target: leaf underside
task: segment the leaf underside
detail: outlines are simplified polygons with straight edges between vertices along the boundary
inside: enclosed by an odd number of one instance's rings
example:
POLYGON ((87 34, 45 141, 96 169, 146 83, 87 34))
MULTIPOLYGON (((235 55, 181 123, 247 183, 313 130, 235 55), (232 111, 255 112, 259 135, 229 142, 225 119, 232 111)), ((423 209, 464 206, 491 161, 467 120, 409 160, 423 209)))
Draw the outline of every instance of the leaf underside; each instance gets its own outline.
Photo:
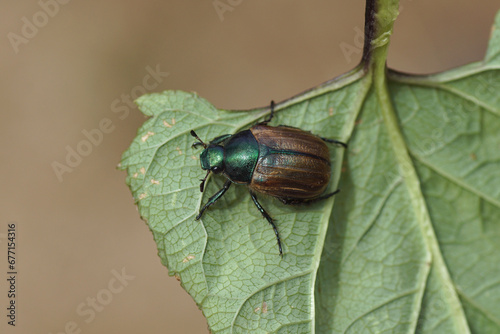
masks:
POLYGON ((128 172, 127 182, 131 189, 141 215, 153 233, 162 261, 201 308, 213 333, 470 333, 500 333, 500 69, 500 13, 496 19, 487 54, 483 61, 432 76, 414 76, 388 71, 386 88, 379 88, 370 71, 361 66, 342 77, 277 105, 272 125, 284 124, 301 128, 321 136, 349 142, 349 149, 331 146, 333 176, 329 188, 342 190, 336 197, 305 206, 285 206, 275 199, 259 195, 259 201, 277 222, 285 254, 283 260, 279 257, 273 230, 255 207, 245 186, 234 186, 198 221, 194 220, 199 209, 225 182, 222 176, 210 175, 203 195, 199 190, 199 179, 205 175, 200 167, 199 150, 193 149, 192 128, 205 142, 223 134, 234 133, 248 128, 268 115, 269 108, 240 111, 219 110, 195 94, 177 91, 150 94, 137 99, 140 110, 149 117, 122 158, 121 167, 128 172), (386 89, 391 100, 382 100, 376 89, 386 89))

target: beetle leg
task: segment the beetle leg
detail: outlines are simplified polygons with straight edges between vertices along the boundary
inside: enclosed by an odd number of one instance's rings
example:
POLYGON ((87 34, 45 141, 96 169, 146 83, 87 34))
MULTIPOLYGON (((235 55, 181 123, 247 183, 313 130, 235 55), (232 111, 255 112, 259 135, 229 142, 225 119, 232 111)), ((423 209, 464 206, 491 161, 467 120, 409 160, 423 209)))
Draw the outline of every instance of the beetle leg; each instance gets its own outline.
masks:
POLYGON ((224 195, 224 194, 229 188, 232 182, 229 180, 227 180, 224 185, 222 189, 221 189, 211 197, 210 198, 207 203, 203 206, 196 218, 196 220, 199 220, 203 214, 206 209, 212 205, 224 195))
POLYGON ((331 143, 333 143, 341 146, 345 148, 347 148, 347 144, 343 142, 333 139, 326 138, 322 137, 318 137, 321 139, 326 142, 331 143))
POLYGON ((306 204, 310 204, 319 201, 326 199, 340 192, 340 189, 338 189, 332 192, 312 199, 296 199, 278 198, 283 204, 288 205, 306 204))
POLYGON ((273 99, 270 103, 270 114, 269 118, 258 124, 260 124, 267 125, 272 119, 274 116, 274 111, 275 103, 273 99))
POLYGON ((208 170, 206 176, 202 179, 200 179, 201 182, 200 187, 200 192, 203 192, 204 191, 204 187, 206 179, 207 179, 210 173, 210 170, 208 170))
POLYGON ((255 195, 255 194, 250 191, 250 194, 254 203, 257 207, 263 216, 269 223, 272 227, 275 233, 279 250, 279 254, 283 259, 283 254, 282 249, 281 242, 278 230, 273 220, 269 215, 264 209, 258 201, 255 195))
POLYGON ((197 148, 199 146, 204 146, 204 147, 207 145, 203 145, 205 144, 201 142, 194 142, 191 147, 193 148, 197 148))
POLYGON ((314 198, 306 201, 305 203, 312 203, 326 199, 340 192, 340 189, 338 189, 330 193, 314 198))
POLYGON ((211 141, 210 140, 210 144, 220 144, 233 135, 229 134, 224 134, 226 135, 222 135, 215 138, 211 141))

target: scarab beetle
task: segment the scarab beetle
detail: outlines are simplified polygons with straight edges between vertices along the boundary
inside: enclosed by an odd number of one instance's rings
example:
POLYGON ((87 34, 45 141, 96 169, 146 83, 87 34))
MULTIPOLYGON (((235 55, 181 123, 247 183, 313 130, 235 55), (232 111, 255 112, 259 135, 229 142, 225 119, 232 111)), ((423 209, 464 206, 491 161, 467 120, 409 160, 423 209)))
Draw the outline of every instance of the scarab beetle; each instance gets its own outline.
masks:
POLYGON ((281 242, 278 230, 273 220, 258 201, 255 193, 261 193, 277 198, 285 204, 293 204, 308 203, 327 198, 337 193, 339 189, 327 194, 323 194, 329 182, 331 172, 329 150, 325 142, 338 144, 346 148, 346 144, 336 140, 319 137, 301 129, 282 125, 275 127, 267 125, 272 119, 274 114, 274 102, 271 102, 271 113, 268 119, 248 129, 232 135, 228 134, 217 137, 207 144, 202 141, 192 129, 190 134, 198 140, 192 147, 203 146, 204 150, 200 153, 201 168, 207 171, 205 178, 201 180, 200 191, 203 192, 205 182, 210 172, 217 174, 223 174, 227 179, 222 189, 215 193, 200 210, 195 220, 200 219, 207 208, 220 199, 233 183, 247 185, 252 199, 257 208, 272 227, 276 236, 280 256, 283 256, 281 242))

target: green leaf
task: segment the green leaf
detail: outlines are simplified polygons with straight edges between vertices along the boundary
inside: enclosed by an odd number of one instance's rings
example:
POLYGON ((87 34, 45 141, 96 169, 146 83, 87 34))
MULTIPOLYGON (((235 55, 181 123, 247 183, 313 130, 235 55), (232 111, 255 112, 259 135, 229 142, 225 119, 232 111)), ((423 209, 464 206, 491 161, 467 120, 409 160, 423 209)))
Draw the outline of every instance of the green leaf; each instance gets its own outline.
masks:
POLYGON ((210 175, 203 194, 199 190, 199 180, 205 173, 200 169, 199 151, 190 147, 194 140, 189 133, 193 128, 205 142, 223 134, 231 134, 248 128, 268 116, 269 108, 240 111, 219 110, 195 94, 177 91, 149 94, 137 100, 140 110, 149 117, 122 158, 121 167, 128 172, 127 183, 131 189, 141 215, 153 233, 162 261, 201 308, 213 333, 414 333, 499 333, 500 327, 500 73, 500 12, 496 19, 485 60, 432 76, 413 76, 386 70, 385 63, 393 24, 397 16, 397 1, 379 1, 367 10, 368 41, 362 64, 351 72, 277 105, 272 125, 285 124, 301 128, 321 136, 349 142, 349 149, 331 146, 333 174, 329 190, 342 189, 335 197, 311 205, 287 206, 272 198, 260 196, 259 201, 277 222, 283 244, 284 258, 279 257, 273 230, 255 207, 245 186, 234 185, 199 221, 195 220, 198 210, 225 182, 224 176, 210 175))

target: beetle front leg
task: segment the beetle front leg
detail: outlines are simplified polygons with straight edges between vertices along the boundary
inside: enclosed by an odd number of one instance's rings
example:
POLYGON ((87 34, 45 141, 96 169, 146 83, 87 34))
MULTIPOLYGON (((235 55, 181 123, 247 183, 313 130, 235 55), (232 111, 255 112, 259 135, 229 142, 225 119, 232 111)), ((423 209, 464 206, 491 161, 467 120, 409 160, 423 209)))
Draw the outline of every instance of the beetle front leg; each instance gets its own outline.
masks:
POLYGON ((283 259, 283 254, 282 249, 281 242, 278 230, 273 220, 269 215, 264 209, 258 201, 255 195, 255 194, 250 191, 250 194, 254 203, 257 207, 263 216, 269 223, 272 226, 275 233, 279 250, 280 255, 283 259))
POLYGON ((210 140, 210 144, 212 144, 219 145, 232 136, 231 134, 224 134, 226 135, 222 135, 215 138, 211 141, 210 140))
POLYGON ((212 205, 224 195, 224 194, 229 188, 232 182, 229 180, 227 180, 224 185, 222 189, 221 189, 211 197, 210 198, 206 204, 204 205, 195 219, 198 220, 200 219, 206 209, 212 205))
POLYGON ((197 148, 199 146, 205 146, 205 144, 201 142, 194 142, 191 147, 193 148, 197 148))

